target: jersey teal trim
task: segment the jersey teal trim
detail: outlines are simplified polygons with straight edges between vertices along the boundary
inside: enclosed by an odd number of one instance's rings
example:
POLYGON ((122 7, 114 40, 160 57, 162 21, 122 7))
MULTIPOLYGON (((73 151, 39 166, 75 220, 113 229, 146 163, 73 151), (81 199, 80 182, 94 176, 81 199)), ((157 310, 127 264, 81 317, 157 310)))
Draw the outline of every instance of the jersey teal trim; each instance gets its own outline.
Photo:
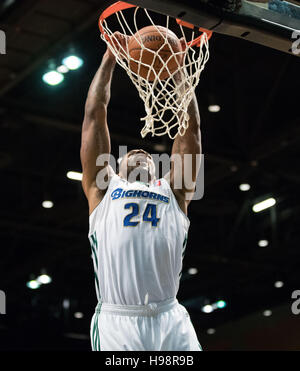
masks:
MULTIPOLYGON (((185 252, 187 244, 188 235, 186 232, 183 244, 182 255, 182 261, 183 261, 185 254, 185 252)), ((182 273, 182 269, 179 274, 179 279, 181 279, 182 273)))
POLYGON ((92 350, 95 351, 101 351, 100 343, 100 339, 99 322, 99 318, 101 311, 102 302, 100 300, 100 305, 98 310, 98 305, 95 312, 94 323, 93 327, 92 340, 92 350))
POLYGON ((96 252, 98 248, 96 234, 96 233, 95 231, 93 235, 91 235, 91 247, 94 259, 95 259, 95 263, 97 270, 98 268, 98 263, 97 254, 96 252))
POLYGON ((90 241, 92 252, 93 259, 94 263, 94 274, 96 293, 97 297, 98 301, 99 301, 101 297, 100 294, 100 289, 98 275, 98 260, 97 256, 98 248, 98 243, 97 239, 96 230, 90 237, 90 241))

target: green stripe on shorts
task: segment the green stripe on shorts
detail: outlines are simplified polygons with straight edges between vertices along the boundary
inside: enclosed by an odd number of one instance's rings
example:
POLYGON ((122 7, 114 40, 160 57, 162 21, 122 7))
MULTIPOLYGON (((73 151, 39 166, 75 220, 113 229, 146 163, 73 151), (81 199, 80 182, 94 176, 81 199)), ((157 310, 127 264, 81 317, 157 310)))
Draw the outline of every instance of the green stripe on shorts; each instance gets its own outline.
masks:
POLYGON ((101 351, 100 344, 99 324, 99 318, 101 310, 102 302, 98 310, 96 310, 94 323, 93 330, 93 336, 92 334, 93 342, 93 347, 95 351, 101 351))

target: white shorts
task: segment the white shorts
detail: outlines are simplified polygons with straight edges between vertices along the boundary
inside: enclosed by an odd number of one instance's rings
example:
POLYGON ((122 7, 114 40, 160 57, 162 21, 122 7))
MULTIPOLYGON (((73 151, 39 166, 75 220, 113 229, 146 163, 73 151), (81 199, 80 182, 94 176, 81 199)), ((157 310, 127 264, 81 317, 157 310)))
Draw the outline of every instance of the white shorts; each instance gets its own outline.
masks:
POLYGON ((201 351, 202 349, 191 321, 188 313, 184 306, 178 303, 176 297, 162 302, 136 306, 132 305, 128 306, 103 303, 99 302, 92 318, 90 331, 92 347, 92 351, 201 351))

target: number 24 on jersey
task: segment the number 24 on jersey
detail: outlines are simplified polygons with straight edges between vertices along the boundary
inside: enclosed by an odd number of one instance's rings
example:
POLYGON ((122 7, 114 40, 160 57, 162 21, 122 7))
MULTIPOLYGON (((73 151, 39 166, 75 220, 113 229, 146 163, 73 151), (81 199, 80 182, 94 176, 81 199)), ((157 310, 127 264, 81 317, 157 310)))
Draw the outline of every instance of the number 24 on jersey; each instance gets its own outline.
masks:
MULTIPOLYGON (((156 227, 160 219, 161 218, 157 218, 157 205, 148 203, 144 211, 142 220, 146 222, 151 222, 152 226, 156 227)), ((126 209, 131 209, 132 212, 125 217, 123 223, 124 226, 135 226, 140 222, 135 222, 131 221, 132 218, 138 215, 139 215, 140 211, 139 208, 139 204, 135 203, 128 203, 123 207, 126 209)))

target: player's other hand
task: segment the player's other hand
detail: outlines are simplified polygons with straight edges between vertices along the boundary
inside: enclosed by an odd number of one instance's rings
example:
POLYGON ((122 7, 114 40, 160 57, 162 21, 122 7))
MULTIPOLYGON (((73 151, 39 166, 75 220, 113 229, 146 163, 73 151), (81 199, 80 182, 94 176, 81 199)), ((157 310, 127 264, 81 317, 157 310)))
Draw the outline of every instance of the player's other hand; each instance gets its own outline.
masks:
MULTIPOLYGON (((130 37, 121 33, 117 31, 110 36, 110 42, 113 48, 120 53, 121 57, 122 58, 123 58, 127 55, 126 50, 127 52, 127 48, 128 42, 130 37)), ((107 51, 110 57, 115 58, 115 56, 113 52, 111 50, 109 46, 107 47, 107 51)))

